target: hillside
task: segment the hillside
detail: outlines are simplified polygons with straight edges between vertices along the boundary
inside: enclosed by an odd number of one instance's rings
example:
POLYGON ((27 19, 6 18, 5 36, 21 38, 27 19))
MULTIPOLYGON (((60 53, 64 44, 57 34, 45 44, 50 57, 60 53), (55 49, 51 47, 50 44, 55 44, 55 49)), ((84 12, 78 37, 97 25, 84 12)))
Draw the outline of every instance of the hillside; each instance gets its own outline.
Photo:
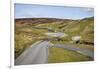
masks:
MULTIPOLYGON (((52 38, 51 43, 56 44, 72 44, 76 46, 77 47, 86 49, 84 48, 92 49, 90 50, 94 51, 94 17, 88 17, 90 18, 86 18, 78 20, 65 19, 49 18, 27 18, 19 19, 15 19, 15 58, 16 58, 26 49, 30 47, 30 45, 40 40, 45 40, 49 38, 52 38), (51 33, 60 32, 65 33, 67 36, 61 38, 57 37, 59 38, 54 38, 46 36, 46 35, 44 34, 48 32, 53 32, 51 33), (80 42, 77 44, 72 41, 72 37, 76 37, 74 36, 81 36, 80 42)), ((83 55, 78 54, 77 52, 73 52, 68 50, 67 52, 66 50, 66 54, 74 54, 74 55, 67 56, 67 58, 71 58, 69 57, 72 56, 73 58, 73 60, 72 59, 68 60, 68 59, 63 60, 64 63, 64 61, 80 61, 91 60, 91 58, 83 55), (77 55, 76 54, 80 56, 74 56, 77 55), (79 57, 80 59, 77 58, 79 57), (75 60, 74 58, 75 57, 75 60)), ((58 53, 58 49, 60 52, 60 49, 59 49, 52 47, 51 46, 50 51, 51 53, 49 57, 49 61, 50 63, 57 62, 62 62, 58 60, 66 58, 63 56, 64 57, 59 57, 59 58, 55 60, 57 61, 52 61, 56 58, 57 58, 56 56, 61 56, 61 55, 57 55, 58 53), (55 53, 56 55, 55 57, 54 58, 55 53), (51 54, 53 53, 54 55, 51 54)), ((65 50, 61 49, 61 51, 63 51, 65 53, 65 50)), ((64 55, 63 53, 62 56, 63 54, 64 55)))

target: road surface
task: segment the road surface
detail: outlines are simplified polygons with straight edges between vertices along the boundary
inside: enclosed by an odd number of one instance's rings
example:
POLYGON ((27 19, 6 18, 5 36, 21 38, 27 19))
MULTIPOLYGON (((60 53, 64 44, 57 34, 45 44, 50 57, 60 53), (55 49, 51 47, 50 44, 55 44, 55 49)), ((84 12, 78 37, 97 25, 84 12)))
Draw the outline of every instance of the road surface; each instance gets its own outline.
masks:
POLYGON ((28 49, 21 54, 15 61, 15 65, 23 65, 34 64, 38 64, 47 63, 48 61, 47 62, 48 58, 48 46, 51 44, 49 42, 51 41, 44 41, 42 42, 38 43, 40 44, 34 45, 34 44, 28 49))

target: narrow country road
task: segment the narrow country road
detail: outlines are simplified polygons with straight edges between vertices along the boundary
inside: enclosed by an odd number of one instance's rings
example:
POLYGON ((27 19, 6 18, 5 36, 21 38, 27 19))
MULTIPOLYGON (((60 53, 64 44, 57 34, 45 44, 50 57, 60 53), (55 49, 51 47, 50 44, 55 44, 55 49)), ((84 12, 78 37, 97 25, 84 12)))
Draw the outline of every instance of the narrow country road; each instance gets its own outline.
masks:
POLYGON ((30 48, 23 52, 15 61, 15 65, 23 65, 34 64, 38 64, 47 63, 48 55, 48 46, 51 44, 49 42, 51 41, 43 41, 41 42, 36 45, 33 44, 30 48))

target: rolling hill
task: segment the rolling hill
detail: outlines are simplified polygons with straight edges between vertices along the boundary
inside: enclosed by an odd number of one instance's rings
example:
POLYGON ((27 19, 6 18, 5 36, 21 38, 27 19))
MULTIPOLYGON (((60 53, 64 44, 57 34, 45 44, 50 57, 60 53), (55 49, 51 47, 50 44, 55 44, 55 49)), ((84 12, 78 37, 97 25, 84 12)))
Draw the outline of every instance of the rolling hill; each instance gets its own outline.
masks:
MULTIPOLYGON (((52 40, 51 43, 56 44, 60 43, 61 44, 73 44, 77 47, 79 47, 91 49, 93 50, 94 48, 94 17, 87 17, 89 18, 77 19, 79 20, 65 19, 49 18, 27 18, 15 19, 15 58, 16 58, 26 49, 32 44, 40 40, 48 39, 48 35, 47 37, 44 33, 49 32, 61 32, 66 34, 69 35, 61 38, 59 39, 61 40, 52 40), (72 41, 72 37, 74 37, 75 36, 81 36, 80 42, 81 43, 77 44, 72 41)), ((54 53, 58 54, 56 52, 59 50, 56 48, 50 48, 50 51, 55 51, 53 50, 57 51, 54 53)), ((85 59, 83 60, 87 59, 86 60, 90 59, 81 55, 82 59, 79 60, 85 59)), ((51 58, 49 59, 53 62, 52 60, 54 60, 52 59, 57 57, 52 57, 52 55, 50 56, 51 58)), ((68 55, 69 54, 75 53, 73 52, 67 51, 68 55)), ((76 56, 75 55, 75 60, 73 60, 74 61, 78 60, 76 56)), ((66 51, 64 50, 60 49, 62 50, 60 51, 66 51)), ((56 63, 58 61, 57 59, 56 63)), ((51 38, 54 39, 56 38, 51 38)), ((66 61, 68 61, 67 59, 66 61)), ((72 61, 71 59, 70 60, 72 61)))

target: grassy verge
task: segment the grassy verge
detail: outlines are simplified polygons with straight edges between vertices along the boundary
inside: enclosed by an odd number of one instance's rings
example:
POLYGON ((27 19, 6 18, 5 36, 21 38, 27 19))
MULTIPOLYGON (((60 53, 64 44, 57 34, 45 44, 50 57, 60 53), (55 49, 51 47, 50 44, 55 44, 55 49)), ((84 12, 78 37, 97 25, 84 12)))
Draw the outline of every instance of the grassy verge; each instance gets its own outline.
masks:
POLYGON ((50 54, 48 60, 49 63, 55 63, 68 62, 72 62, 85 61, 91 61, 92 59, 91 58, 78 53, 74 51, 66 50, 65 50, 61 48, 51 47, 49 50, 50 53, 48 54, 50 54))
POLYGON ((18 34, 20 35, 15 35, 15 58, 16 58, 26 49, 32 44, 36 42, 38 40, 35 40, 37 39, 33 40, 32 36, 29 36, 26 34, 23 35, 23 33, 18 34))

